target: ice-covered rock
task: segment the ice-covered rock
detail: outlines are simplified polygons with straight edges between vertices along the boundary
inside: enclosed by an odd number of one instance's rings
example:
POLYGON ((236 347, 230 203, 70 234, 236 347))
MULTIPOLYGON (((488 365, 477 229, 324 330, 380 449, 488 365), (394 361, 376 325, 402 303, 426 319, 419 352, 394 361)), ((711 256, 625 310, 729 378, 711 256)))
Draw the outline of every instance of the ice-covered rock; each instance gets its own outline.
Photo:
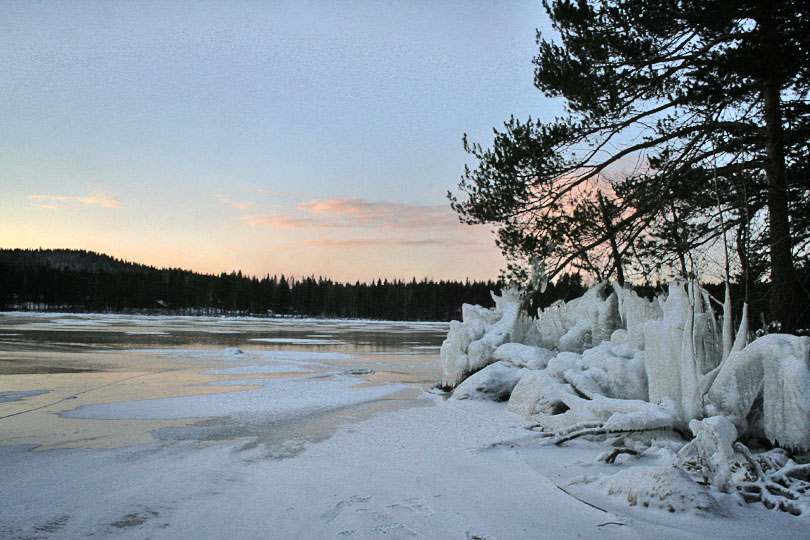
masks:
POLYGON ((497 401, 505 401, 509 399, 512 392, 525 370, 504 362, 496 362, 475 373, 463 381, 452 394, 451 399, 477 399, 497 401))
POLYGON ((624 497, 630 506, 654 507, 675 513, 722 514, 721 508, 707 488, 692 481, 686 473, 678 468, 670 466, 638 466, 629 468, 599 480, 598 484, 607 490, 608 494, 624 497))
POLYGON ((562 401, 562 394, 574 392, 569 385, 562 383, 546 371, 527 371, 522 377, 512 392, 507 407, 509 411, 519 414, 527 418, 536 414, 553 415, 565 412, 568 408, 562 401))
POLYGON ((536 370, 545 368, 549 360, 555 356, 553 352, 543 348, 526 345, 519 343, 505 343, 497 348, 493 354, 493 358, 497 361, 501 361, 509 363, 517 367, 524 367, 529 369, 536 370))
POLYGON ((561 381, 570 383, 578 391, 587 395, 602 394, 610 398, 647 400, 647 380, 644 368, 643 353, 638 353, 632 358, 621 357, 614 354, 609 342, 604 342, 598 346, 587 350, 582 353, 563 352, 548 361, 547 372, 561 381))
POLYGON ((452 321, 447 339, 443 342, 440 352, 442 368, 442 377, 441 384, 446 387, 455 387, 470 374, 481 369, 494 361, 493 353, 501 345, 512 340, 512 334, 517 340, 525 333, 521 323, 527 320, 520 310, 521 294, 519 290, 514 288, 506 288, 500 297, 492 293, 496 306, 491 310, 465 304, 462 309, 463 322, 452 321))
POLYGON ((633 431, 674 428, 680 424, 680 418, 676 408, 666 406, 668 402, 659 405, 640 400, 622 400, 596 395, 591 399, 584 399, 578 396, 564 393, 560 398, 580 422, 582 419, 603 421, 605 429, 609 431, 633 431))
POLYGON ((757 339, 740 351, 733 351, 724 363, 707 394, 708 408, 711 413, 726 415, 741 429, 747 427, 746 419, 756 398, 762 393, 762 426, 764 433, 771 441, 787 447, 810 449, 810 338, 781 334, 770 334, 757 339))

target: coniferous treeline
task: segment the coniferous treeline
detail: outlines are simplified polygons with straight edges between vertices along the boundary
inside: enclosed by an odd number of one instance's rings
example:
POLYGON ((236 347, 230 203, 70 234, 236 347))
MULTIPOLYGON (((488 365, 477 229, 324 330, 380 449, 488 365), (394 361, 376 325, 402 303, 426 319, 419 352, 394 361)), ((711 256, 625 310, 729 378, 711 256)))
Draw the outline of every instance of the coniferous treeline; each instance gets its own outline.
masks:
POLYGON ((324 278, 307 277, 302 279, 280 276, 249 277, 237 272, 208 275, 180 269, 161 269, 120 260, 101 254, 78 250, 15 250, 0 250, 0 309, 31 309, 103 312, 150 311, 209 314, 226 313, 260 315, 286 315, 397 320, 448 320, 459 317, 462 303, 492 306, 490 291, 500 287, 492 281, 480 282, 379 280, 369 283, 340 283, 324 278))
MULTIPOLYGON (((461 318, 461 304, 466 303, 492 307, 491 291, 500 292, 500 284, 492 281, 480 282, 379 280, 369 283, 338 283, 329 279, 310 277, 299 279, 283 276, 248 277, 239 272, 210 275, 179 269, 161 269, 121 260, 102 254, 79 250, 41 250, 0 249, 0 311, 21 309, 86 312, 130 312, 196 314, 279 315, 397 320, 429 320, 444 321, 461 318)), ((567 301, 582 295, 588 286, 579 272, 563 274, 542 291, 534 291, 526 300, 529 314, 558 300, 567 301)), ((768 282, 756 284, 748 293, 732 284, 733 298, 747 298, 753 315, 757 321, 767 308, 768 282)), ((650 299, 667 289, 662 283, 655 286, 632 285, 638 293, 650 299)), ((723 298, 722 284, 703 283, 716 298, 723 298)), ((809 318, 807 306, 799 318, 804 321, 809 318)), ((804 279, 810 279, 810 269, 802 268, 804 279)))

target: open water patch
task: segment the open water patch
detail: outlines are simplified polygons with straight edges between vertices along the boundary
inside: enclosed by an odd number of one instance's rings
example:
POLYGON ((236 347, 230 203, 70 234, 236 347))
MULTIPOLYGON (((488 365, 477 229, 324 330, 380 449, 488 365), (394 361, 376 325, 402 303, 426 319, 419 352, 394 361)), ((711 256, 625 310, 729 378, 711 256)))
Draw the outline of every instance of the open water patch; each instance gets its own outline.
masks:
POLYGON ((12 391, 0 392, 0 403, 20 401, 26 398, 40 395, 48 393, 51 390, 44 389, 40 390, 20 391, 12 391))

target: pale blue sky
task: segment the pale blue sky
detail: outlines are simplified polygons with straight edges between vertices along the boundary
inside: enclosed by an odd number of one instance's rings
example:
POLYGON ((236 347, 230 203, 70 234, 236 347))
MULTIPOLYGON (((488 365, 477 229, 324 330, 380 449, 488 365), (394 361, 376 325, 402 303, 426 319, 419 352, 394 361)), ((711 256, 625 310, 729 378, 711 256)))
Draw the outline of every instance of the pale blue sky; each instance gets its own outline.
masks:
POLYGON ((326 275, 343 281, 379 277, 494 278, 502 262, 489 232, 454 224, 444 193, 456 186, 468 158, 460 145, 463 132, 484 143, 509 115, 549 118, 559 112, 531 86, 535 31, 547 24, 539 1, 514 1, 92 2, 0 2, 0 161, 0 247, 70 247, 91 249, 149 264, 179 266, 212 272, 238 269, 254 274, 326 275))

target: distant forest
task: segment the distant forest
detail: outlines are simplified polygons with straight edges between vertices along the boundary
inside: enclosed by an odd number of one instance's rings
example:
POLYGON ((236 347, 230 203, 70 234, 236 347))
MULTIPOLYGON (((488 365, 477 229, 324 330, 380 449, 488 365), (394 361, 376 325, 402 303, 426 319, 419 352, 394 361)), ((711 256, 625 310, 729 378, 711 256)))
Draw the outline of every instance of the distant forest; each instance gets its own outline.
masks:
MULTIPOLYGON (((60 249, 37 250, 3 249, 0 253, 0 310, 50 310, 84 312, 144 312, 190 314, 280 315, 395 320, 427 320, 444 321, 460 318, 463 302, 492 307, 491 291, 500 291, 500 285, 492 281, 482 282, 377 280, 370 283, 338 283, 329 279, 312 277, 300 278, 267 275, 261 278, 246 276, 239 272, 210 275, 175 268, 161 269, 116 259, 106 255, 87 251, 60 249)), ((580 275, 561 279, 559 291, 555 285, 544 293, 545 304, 559 297, 573 298, 585 291, 580 275)))

